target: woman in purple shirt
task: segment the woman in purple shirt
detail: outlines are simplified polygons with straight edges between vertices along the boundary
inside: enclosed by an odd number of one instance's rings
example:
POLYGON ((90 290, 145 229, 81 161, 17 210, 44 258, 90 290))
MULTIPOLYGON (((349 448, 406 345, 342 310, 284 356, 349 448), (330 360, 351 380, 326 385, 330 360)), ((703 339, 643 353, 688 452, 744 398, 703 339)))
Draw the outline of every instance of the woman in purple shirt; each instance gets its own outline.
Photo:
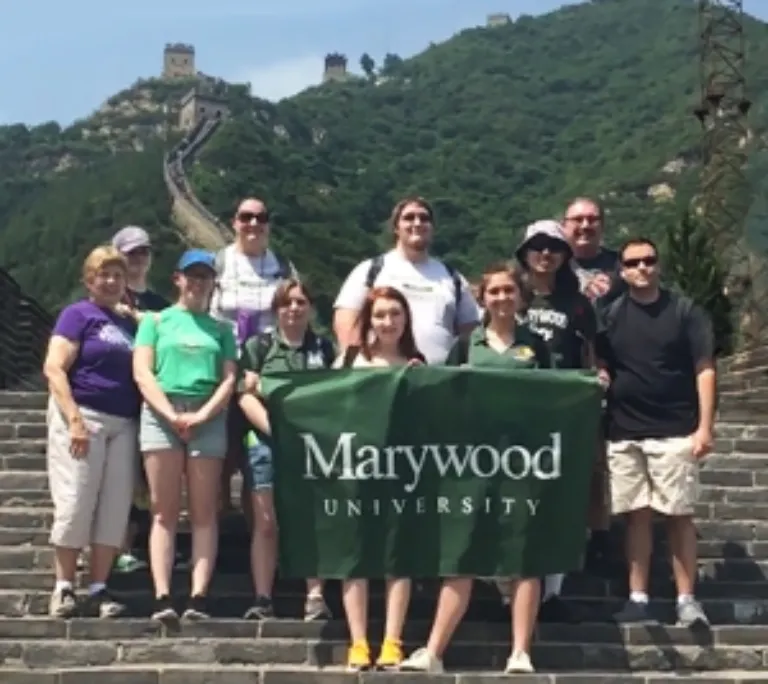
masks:
POLYGON ((94 249, 83 264, 83 281, 89 297, 68 306, 60 313, 51 337, 44 368, 49 387, 47 461, 54 516, 50 542, 55 546, 56 584, 50 600, 49 613, 56 617, 71 617, 78 611, 73 586, 79 551, 90 544, 90 580, 87 612, 102 617, 116 617, 124 612, 124 607, 107 592, 106 583, 116 555, 123 542, 133 492, 137 453, 137 420, 140 404, 139 393, 132 376, 132 350, 136 324, 132 319, 118 315, 114 310, 125 294, 127 263, 116 248, 104 246, 94 249))

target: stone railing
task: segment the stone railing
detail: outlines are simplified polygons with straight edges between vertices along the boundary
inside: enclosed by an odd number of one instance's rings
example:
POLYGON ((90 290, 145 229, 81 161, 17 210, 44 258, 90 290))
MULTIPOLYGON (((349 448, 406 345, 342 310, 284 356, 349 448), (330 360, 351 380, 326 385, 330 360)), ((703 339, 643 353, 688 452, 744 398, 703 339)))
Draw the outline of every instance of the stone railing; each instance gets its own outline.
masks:
POLYGON ((36 389, 44 387, 41 370, 49 337, 53 324, 53 317, 35 301, 25 295, 16 281, 4 270, 0 269, 0 389, 9 390, 36 389))
POLYGON ((189 163, 216 131, 221 122, 219 118, 205 119, 193 128, 183 141, 166 155, 163 165, 164 179, 173 203, 172 210, 174 219, 180 228, 183 236, 189 244, 214 251, 224 247, 230 240, 230 229, 217 218, 198 200, 186 178, 185 164, 189 163))

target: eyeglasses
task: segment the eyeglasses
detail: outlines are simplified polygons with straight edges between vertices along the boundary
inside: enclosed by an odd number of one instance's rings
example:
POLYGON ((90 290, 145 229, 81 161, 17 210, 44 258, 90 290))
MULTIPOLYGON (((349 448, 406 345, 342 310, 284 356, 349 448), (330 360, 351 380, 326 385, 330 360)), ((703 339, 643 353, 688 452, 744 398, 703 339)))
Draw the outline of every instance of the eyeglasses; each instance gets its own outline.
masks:
POLYGON ((408 212, 410 213, 405 213, 400 216, 401 219, 408 222, 413 222, 419 219, 422 223, 426 223, 431 222, 432 218, 430 214, 426 212, 408 212))
POLYGON ((253 212, 244 211, 237 214, 237 220, 241 222, 250 224, 255 220, 257 224, 263 225, 269 222, 269 214, 267 211, 253 212))
POLYGON ((576 223, 580 224, 585 222, 589 224, 595 224, 601 222, 601 217, 596 214, 588 214, 586 215, 581 215, 569 216, 565 217, 565 221, 576 223))
POLYGON ((151 253, 151 248, 148 246, 141 246, 143 247, 138 247, 131 250, 127 252, 127 257, 136 256, 149 256, 151 253))
POLYGON ((658 262, 658 257, 654 255, 652 256, 648 256, 636 258, 631 258, 623 260, 623 266, 627 268, 636 268, 643 264, 650 267, 655 266, 658 262))

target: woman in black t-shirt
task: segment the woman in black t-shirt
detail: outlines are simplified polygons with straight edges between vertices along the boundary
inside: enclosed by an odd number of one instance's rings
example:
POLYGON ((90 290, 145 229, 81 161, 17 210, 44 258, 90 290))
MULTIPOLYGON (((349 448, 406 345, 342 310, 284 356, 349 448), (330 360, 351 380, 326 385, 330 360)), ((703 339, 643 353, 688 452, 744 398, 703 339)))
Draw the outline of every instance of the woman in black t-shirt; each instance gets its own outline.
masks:
MULTIPOLYGON (((523 241, 516 252, 516 256, 523 268, 530 299, 528 303, 525 320, 529 328, 543 337, 549 348, 553 367, 563 369, 593 368, 595 363, 594 345, 597 325, 594 310, 589 300, 580 291, 579 281, 571 266, 572 251, 559 224, 551 220, 541 220, 528 227, 523 241)), ((568 606, 558 599, 565 575, 559 574, 546 577, 539 617, 540 621, 571 622, 574 618, 568 606)))

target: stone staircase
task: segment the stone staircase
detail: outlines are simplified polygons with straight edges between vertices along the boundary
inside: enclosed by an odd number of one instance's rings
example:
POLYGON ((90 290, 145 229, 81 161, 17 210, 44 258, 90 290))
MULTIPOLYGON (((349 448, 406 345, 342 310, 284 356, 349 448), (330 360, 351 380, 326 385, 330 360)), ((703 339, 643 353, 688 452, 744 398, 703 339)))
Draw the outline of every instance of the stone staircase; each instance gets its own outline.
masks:
MULTIPOLYGON (((280 618, 260 624, 239 620, 251 599, 246 529, 236 516, 223 521, 219 560, 212 590, 214 619, 171 631, 148 620, 151 595, 147 572, 114 576, 111 587, 128 603, 132 617, 112 621, 94 619, 52 620, 45 616, 52 583, 51 551, 46 540, 51 521, 44 452, 44 395, 37 393, 0 393, 0 684, 254 684, 340 684, 353 681, 488 684, 496 681, 510 651, 509 615, 493 588, 479 582, 469 612, 446 657, 451 674, 443 676, 374 673, 358 676, 343 672, 347 643, 343 620, 308 624, 302 621, 303 589, 300 582, 280 581, 275 605, 280 618)), ((606 620, 626 595, 618 528, 614 555, 600 578, 576 573, 566 582, 566 592, 593 620, 579 625, 543 624, 538 628, 534 660, 541 675, 516 677, 517 682, 559 684, 636 683, 670 684, 684 678, 707 683, 768 682, 768 427, 762 427, 762 404, 745 400, 747 371, 736 363, 727 369, 716 453, 709 458, 703 471, 699 523, 700 579, 698 592, 715 626, 705 634, 672 626, 674 595, 663 535, 658 535, 652 586, 659 622, 645 626, 618 627, 606 620)), ((424 644, 435 605, 435 581, 422 581, 416 585, 405 637, 408 649, 424 644)), ((382 633, 382 587, 373 582, 371 613, 374 620, 371 636, 375 643, 382 633)), ((328 599, 336 616, 342 616, 337 582, 329 582, 328 599)), ((181 599, 189 581, 186 573, 176 573, 174 583, 181 599)), ((188 534, 180 534, 181 546, 189 548, 188 534)))

